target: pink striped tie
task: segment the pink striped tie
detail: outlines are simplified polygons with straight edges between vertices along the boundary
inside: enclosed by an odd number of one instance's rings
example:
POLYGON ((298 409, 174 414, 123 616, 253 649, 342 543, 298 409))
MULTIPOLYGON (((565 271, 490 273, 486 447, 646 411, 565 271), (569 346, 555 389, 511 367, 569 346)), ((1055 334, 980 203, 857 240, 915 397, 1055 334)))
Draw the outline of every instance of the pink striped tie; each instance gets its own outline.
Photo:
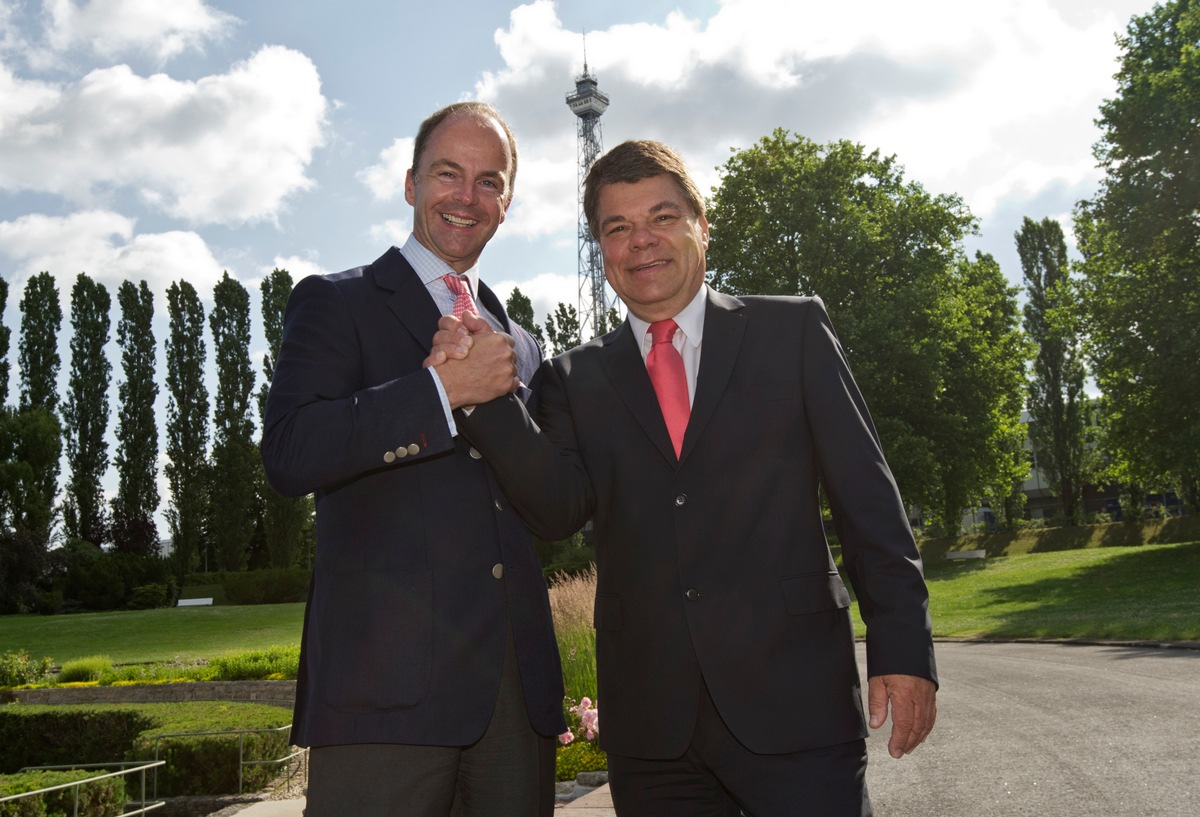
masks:
POLYGON ((649 328, 652 338, 652 346, 647 356, 646 365, 653 386, 677 456, 679 456, 690 413, 687 381, 682 358, 672 341, 678 327, 674 320, 669 319, 652 323, 649 328))
POLYGON ((463 277, 453 274, 447 274, 442 277, 448 288, 455 296, 452 312, 453 317, 461 319, 464 313, 469 312, 479 315, 479 311, 476 306, 467 283, 463 277))

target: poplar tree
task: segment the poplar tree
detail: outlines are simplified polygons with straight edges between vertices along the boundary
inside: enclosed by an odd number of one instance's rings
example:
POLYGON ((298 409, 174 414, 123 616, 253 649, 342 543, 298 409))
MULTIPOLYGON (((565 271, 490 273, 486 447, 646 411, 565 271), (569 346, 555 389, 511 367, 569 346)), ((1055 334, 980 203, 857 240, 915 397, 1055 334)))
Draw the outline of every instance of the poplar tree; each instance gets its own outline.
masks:
POLYGON ((540 347, 545 351, 546 342, 544 334, 536 322, 532 301, 517 288, 514 288, 505 304, 505 308, 510 320, 525 328, 537 341, 540 347))
POLYGON ((1073 524, 1082 523, 1082 488, 1087 477, 1086 444, 1087 399, 1084 392, 1085 373, 1080 342, 1079 310, 1070 278, 1066 244, 1061 225, 1051 217, 1037 223, 1025 216, 1021 230, 1014 233, 1028 297, 1024 310, 1024 327, 1037 350, 1028 384, 1028 409, 1031 420, 1029 431, 1037 463, 1062 503, 1064 516, 1073 524))
POLYGON ((64 526, 67 537, 89 542, 98 547, 104 544, 107 534, 101 480, 108 466, 108 445, 105 438, 109 419, 108 387, 112 368, 103 349, 109 338, 111 301, 107 288, 80 272, 72 289, 71 312, 72 337, 70 343, 71 356, 67 398, 63 408, 63 427, 67 460, 70 471, 64 508, 64 526))
MULTIPOLYGON (((280 495, 266 485, 265 474, 260 482, 264 507, 263 523, 266 543, 272 566, 283 568, 297 566, 304 543, 304 534, 312 516, 312 501, 310 497, 297 498, 280 495)), ((276 268, 261 283, 261 307, 267 350, 263 357, 264 382, 259 390, 258 403, 260 425, 264 423, 266 399, 281 343, 284 312, 288 298, 293 287, 293 280, 288 271, 276 268)), ((261 474, 261 458, 258 463, 261 474)))
POLYGON ((169 460, 164 469, 172 493, 166 513, 172 539, 172 553, 178 578, 201 565, 200 558, 205 549, 204 525, 207 513, 209 412, 209 398, 203 379, 206 351, 204 336, 204 309, 194 287, 185 280, 170 284, 167 293, 169 324, 169 334, 165 344, 168 392, 166 453, 169 460))
MULTIPOLYGON (((19 362, 21 373, 19 412, 24 413, 36 410, 43 411, 55 429, 59 430, 57 381, 61 362, 58 352, 58 334, 63 319, 56 282, 49 272, 43 271, 31 277, 26 285, 21 302, 21 337, 19 343, 19 362)), ((46 457, 32 477, 36 484, 36 501, 44 504, 43 508, 29 513, 31 535, 44 547, 48 544, 60 469, 61 436, 58 436, 56 456, 46 457)))
POLYGON ((156 345, 152 324, 154 308, 153 295, 144 280, 137 285, 125 280, 120 286, 117 296, 121 314, 117 329, 117 340, 122 352, 123 381, 118 386, 119 407, 118 412, 116 464, 118 483, 117 493, 112 502, 112 534, 114 545, 118 550, 143 555, 157 555, 159 550, 157 527, 154 517, 160 501, 157 484, 158 432, 154 406, 159 390, 156 380, 156 345))
MULTIPOLYGON (((10 369, 9 353, 11 333, 7 326, 0 322, 0 405, 4 404, 7 400, 10 369)), ((6 280, 0 277, 0 317, 6 310, 9 287, 6 280)))
POLYGON ((218 385, 215 404, 212 464, 211 507, 209 523, 215 554, 221 569, 235 571, 244 568, 257 514, 256 468, 261 466, 252 438, 253 426, 251 407, 254 378, 249 352, 250 326, 249 294, 243 286, 225 272, 214 290, 214 305, 210 320, 218 385))

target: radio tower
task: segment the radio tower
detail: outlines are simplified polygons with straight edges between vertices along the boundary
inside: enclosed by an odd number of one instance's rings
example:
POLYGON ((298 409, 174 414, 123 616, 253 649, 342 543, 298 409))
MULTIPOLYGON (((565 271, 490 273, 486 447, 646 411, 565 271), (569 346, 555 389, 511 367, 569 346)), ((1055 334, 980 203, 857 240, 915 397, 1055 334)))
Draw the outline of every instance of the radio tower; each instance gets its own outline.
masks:
POLYGON ((566 103, 578 118, 577 139, 578 161, 578 266, 580 339, 585 341, 601 334, 611 328, 607 326, 609 311, 616 307, 616 297, 607 295, 606 282, 599 246, 589 231, 583 208, 583 184, 589 170, 601 152, 601 135, 600 118, 609 105, 609 97, 599 91, 596 77, 589 74, 585 51, 583 74, 575 78, 576 87, 574 93, 566 95, 566 103))

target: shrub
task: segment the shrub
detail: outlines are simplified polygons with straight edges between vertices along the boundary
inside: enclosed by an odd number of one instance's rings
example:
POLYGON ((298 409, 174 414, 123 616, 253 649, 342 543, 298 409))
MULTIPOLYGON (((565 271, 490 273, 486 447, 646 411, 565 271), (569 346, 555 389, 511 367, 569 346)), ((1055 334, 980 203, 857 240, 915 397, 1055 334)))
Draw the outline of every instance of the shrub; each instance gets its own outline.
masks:
MULTIPOLYGON (((189 703, 40 706, 17 704, 0 708, 0 772, 11 772, 24 766, 106 762, 114 759, 149 760, 162 759, 168 764, 157 773, 157 795, 163 796, 229 794, 238 792, 239 744, 244 749, 244 760, 269 760, 286 756, 289 741, 286 726, 292 718, 286 709, 261 704, 206 702, 189 703), (198 733, 279 729, 246 736, 194 734, 198 733)), ((260 788, 284 771, 281 763, 245 767, 244 789, 260 788)))
POLYGON ((51 659, 47 657, 37 660, 32 659, 26 651, 20 650, 0 654, 0 687, 12 687, 40 683, 48 677, 53 665, 51 659))
MULTIPOLYGON (((115 817, 122 814, 127 797, 124 778, 112 777, 77 787, 78 795, 78 811, 75 810, 75 792, 69 788, 28 797, 0 804, 0 817, 42 817, 46 815, 66 815, 77 814, 81 817, 115 817)), ((0 797, 15 795, 92 778, 107 773, 87 770, 51 771, 28 772, 0 778, 0 797)))
POLYGON ((135 587, 127 603, 127 608, 137 610, 158 608, 167 606, 168 600, 168 585, 155 583, 135 587))
POLYGON ((305 569, 274 569, 243 572, 232 572, 224 574, 222 580, 226 598, 233 604, 272 604, 302 602, 307 600, 308 590, 311 573, 305 569))
POLYGON ((558 747, 556 751, 556 779, 560 781, 574 780, 580 772, 607 770, 607 762, 605 753, 592 741, 577 741, 567 745, 558 747))
POLYGON ((211 663, 214 680, 229 681, 266 679, 270 680, 295 679, 298 673, 300 645, 292 646, 274 646, 265 650, 249 651, 229 656, 214 659, 211 663))
POLYGON ((64 663, 58 675, 57 683, 72 683, 98 681, 107 673, 112 671, 113 663, 111 657, 96 655, 73 660, 64 663))

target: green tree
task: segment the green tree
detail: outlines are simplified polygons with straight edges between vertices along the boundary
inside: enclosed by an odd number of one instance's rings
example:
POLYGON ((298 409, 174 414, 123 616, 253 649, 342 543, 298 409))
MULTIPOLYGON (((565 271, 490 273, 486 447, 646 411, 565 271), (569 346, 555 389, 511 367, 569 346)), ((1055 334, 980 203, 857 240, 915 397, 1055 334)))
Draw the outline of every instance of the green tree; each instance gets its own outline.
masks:
MULTIPOLYGON (((982 477, 983 465, 973 466, 956 486, 949 460, 959 456, 991 456, 977 451, 957 451, 951 441, 967 423, 963 403, 945 399, 947 380, 964 370, 950 370, 950 351, 973 345, 955 335, 973 324, 962 319, 956 295, 964 286, 955 280, 963 271, 961 241, 975 226, 971 215, 958 196, 928 194, 919 184, 906 182, 897 160, 845 140, 821 146, 779 128, 747 149, 735 152, 724 166, 709 209, 710 243, 707 258, 712 286, 732 294, 820 295, 826 303, 873 415, 889 461, 908 504, 929 509, 955 530, 960 516, 947 510, 948 496, 977 496, 981 484, 993 484, 998 476, 982 477)), ((1002 423, 1001 416, 987 415, 987 422, 1002 423)), ((985 436, 1005 434, 994 429, 980 432, 985 436)))
POLYGON ((221 569, 233 571, 246 567, 247 552, 258 515, 258 485, 261 481, 258 452, 252 440, 253 422, 251 415, 254 375, 249 352, 250 316, 249 294, 245 287, 225 272, 214 288, 214 305, 209 322, 212 335, 218 385, 215 402, 209 525, 215 554, 221 569))
POLYGON ((168 396, 166 434, 166 453, 169 460, 164 468, 171 494, 166 514, 172 540, 172 554, 178 579, 202 564, 199 557, 206 552, 205 524, 208 505, 207 496, 208 480, 209 396, 203 378, 206 355, 204 336, 204 309, 194 287, 184 279, 170 285, 167 291, 169 332, 166 342, 167 384, 168 396))
POLYGON ((111 301, 107 288, 80 272, 72 289, 71 322, 73 333, 70 343, 71 356, 67 398, 63 408, 63 421, 67 462, 70 470, 64 506, 64 526, 67 537, 87 541, 99 548, 107 540, 108 534, 101 479, 107 469, 109 460, 106 436, 109 419, 108 389, 112 367, 104 350, 109 338, 111 301))
MULTIPOLYGON (((309 529, 313 511, 311 497, 296 498, 280 495, 270 488, 263 475, 261 482, 264 510, 263 521, 266 544, 272 566, 283 568, 297 566, 304 546, 305 532, 309 529)), ((258 405, 260 424, 264 422, 266 398, 282 339, 283 318, 288 297, 293 287, 293 280, 288 271, 276 268, 260 285, 263 326, 268 350, 263 357, 264 382, 259 391, 258 405)), ((261 459, 258 468, 261 474, 261 459)))
POLYGON ((35 608, 47 560, 47 545, 52 518, 52 499, 44 495, 45 483, 41 474, 57 464, 61 453, 61 434, 58 419, 48 409, 33 407, 23 410, 0 405, 0 614, 28 612, 35 608))
POLYGON ((527 330, 537 341, 544 350, 546 346, 546 339, 541 329, 536 322, 533 305, 530 299, 521 292, 518 288, 514 288, 505 305, 509 318, 527 330))
POLYGON ((1028 386, 1029 434, 1039 466, 1062 503, 1064 515, 1073 525, 1082 523, 1082 488, 1088 477, 1086 437, 1088 402, 1084 392, 1085 374, 1079 332, 1079 314, 1073 284, 1070 278, 1066 243, 1060 223, 1049 217, 1038 223, 1026 217, 1020 230, 1014 235, 1026 285, 1027 301, 1024 308, 1024 327, 1037 350, 1028 386))
MULTIPOLYGON (((10 369, 9 352, 11 334, 9 328, 0 321, 0 405, 4 404, 7 400, 10 369)), ((7 306, 8 290, 8 282, 0 277, 0 317, 4 314, 7 306)))
POLYGON ((158 431, 154 408, 159 389, 156 379, 156 343, 152 325, 154 309, 153 295, 144 280, 137 285, 125 280, 117 290, 121 314, 117 329, 117 339, 122 352, 123 381, 118 386, 119 407, 118 412, 116 464, 118 483, 117 493, 112 502, 112 536, 116 550, 143 555, 157 555, 159 550, 157 526, 154 517, 160 502, 157 484, 158 431))
MULTIPOLYGON (((52 416, 60 433, 62 428, 58 423, 58 391, 57 382, 61 361, 58 351, 58 335, 62 321, 62 313, 57 286, 52 275, 44 271, 31 277, 26 284, 21 303, 21 337, 19 343, 19 362, 21 374, 20 410, 42 409, 52 416)), ((60 461, 56 458, 34 473, 40 484, 36 493, 38 500, 45 503, 46 524, 29 528, 38 536, 42 536, 42 547, 48 545, 60 470, 60 461)))
POLYGON ((549 354, 558 355, 579 345, 582 341, 580 336, 581 326, 576 306, 566 304, 559 302, 553 315, 548 316, 545 324, 546 334, 551 350, 549 354))
POLYGON ((1093 374, 1104 397, 1103 423, 1106 449, 1114 459, 1117 473, 1132 484, 1169 480, 1179 487, 1186 502, 1195 509, 1200 501, 1200 348, 1200 290, 1195 283, 1200 265, 1200 110, 1200 1, 1170 0, 1133 19, 1117 42, 1122 50, 1115 97, 1102 104, 1098 123, 1102 135, 1093 152, 1105 174, 1096 197, 1077 205, 1075 231, 1081 253, 1085 323, 1093 374))

